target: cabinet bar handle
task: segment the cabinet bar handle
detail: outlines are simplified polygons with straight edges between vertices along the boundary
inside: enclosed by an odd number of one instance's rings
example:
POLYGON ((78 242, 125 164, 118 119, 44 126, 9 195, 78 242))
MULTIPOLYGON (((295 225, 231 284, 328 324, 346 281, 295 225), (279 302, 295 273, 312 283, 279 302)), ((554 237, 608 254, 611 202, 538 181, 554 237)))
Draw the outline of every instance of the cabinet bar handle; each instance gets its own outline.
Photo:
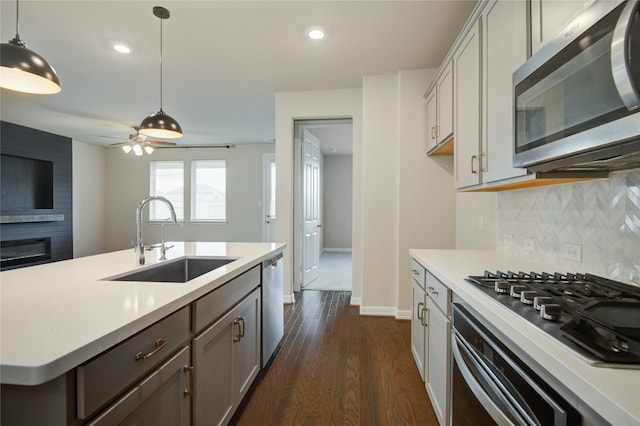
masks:
POLYGON ((233 320, 233 324, 237 326, 238 326, 238 334, 234 335, 233 341, 235 342, 239 342, 240 341, 242 336, 241 333, 241 327, 239 318, 235 320, 233 320))
POLYGON ((437 295, 438 293, 438 291, 433 287, 427 287, 427 288, 430 292, 432 294, 437 295))
POLYGON ((412 269, 412 273, 417 276, 419 275, 419 271, 415 269, 412 269))
POLYGON ((239 317, 238 319, 240 323, 241 328, 240 337, 241 338, 245 337, 245 318, 243 317, 239 317))
POLYGON ((194 367, 184 366, 183 371, 189 374, 189 386, 188 388, 184 390, 183 395, 184 397, 188 396, 192 396, 194 392, 194 383, 195 379, 194 374, 194 367))
POLYGON ((423 308, 422 310, 422 314, 421 321, 422 326, 427 327, 428 325, 428 323, 426 321, 426 316, 428 312, 428 310, 427 308, 423 308))
POLYGON ((424 304, 423 302, 419 302, 417 306, 417 318, 422 321, 421 322, 422 324, 423 317, 421 315, 422 310, 424 310, 420 307, 425 305, 424 304))
POLYGON ((155 343, 154 349, 146 354, 143 354, 143 352, 138 352, 135 356, 136 361, 141 360, 145 360, 151 357, 167 345, 167 341, 162 339, 157 339, 155 343))
POLYGON ((432 126, 431 131, 431 137, 432 139, 436 139, 435 132, 436 129, 435 126, 432 126))
POLYGON ((471 158, 471 173, 474 174, 478 174, 478 172, 474 167, 474 160, 478 161, 477 160, 477 155, 473 155, 471 158))

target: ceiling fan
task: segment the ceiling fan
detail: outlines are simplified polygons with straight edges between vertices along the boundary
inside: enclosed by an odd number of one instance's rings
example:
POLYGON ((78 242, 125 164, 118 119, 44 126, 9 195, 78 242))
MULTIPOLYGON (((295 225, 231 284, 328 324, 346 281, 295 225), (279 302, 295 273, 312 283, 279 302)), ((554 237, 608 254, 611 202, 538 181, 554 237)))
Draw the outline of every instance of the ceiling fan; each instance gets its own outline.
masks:
MULTIPOLYGON (((150 155, 154 150, 155 147, 175 147, 177 143, 152 140, 147 140, 146 136, 139 133, 139 128, 134 126, 135 134, 130 134, 127 141, 111 144, 111 146, 121 146, 125 153, 133 152, 135 155, 139 156, 143 155, 143 151, 150 155)), ((110 136, 102 136, 104 137, 111 138, 110 136)))

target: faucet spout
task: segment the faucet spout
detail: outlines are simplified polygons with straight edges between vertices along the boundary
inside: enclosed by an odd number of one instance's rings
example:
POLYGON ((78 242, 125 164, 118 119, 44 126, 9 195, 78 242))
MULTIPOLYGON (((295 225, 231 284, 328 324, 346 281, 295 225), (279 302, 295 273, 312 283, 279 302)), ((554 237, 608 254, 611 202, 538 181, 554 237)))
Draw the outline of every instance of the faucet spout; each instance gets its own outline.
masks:
POLYGON ((152 201, 160 201, 167 205, 169 209, 172 223, 178 223, 176 214, 173 205, 167 198, 160 196, 149 196, 140 202, 136 210, 136 243, 135 247, 138 264, 143 265, 145 262, 144 248, 142 227, 143 219, 143 208, 152 201))

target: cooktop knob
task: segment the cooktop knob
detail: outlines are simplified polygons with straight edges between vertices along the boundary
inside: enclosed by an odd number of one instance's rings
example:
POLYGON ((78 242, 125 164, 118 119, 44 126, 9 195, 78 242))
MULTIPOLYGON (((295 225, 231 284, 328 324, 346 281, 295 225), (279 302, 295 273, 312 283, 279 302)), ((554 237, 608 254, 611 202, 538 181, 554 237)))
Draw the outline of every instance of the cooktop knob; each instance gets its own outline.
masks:
POLYGON ((560 319, 561 314, 562 310, 559 304, 544 304, 541 306, 540 315, 544 319, 555 321, 560 319))
POLYGON ((496 281, 494 285, 494 289, 496 293, 504 294, 508 294, 510 290, 512 284, 508 282, 503 280, 499 280, 501 281, 496 281))
POLYGON ((519 299, 522 291, 524 291, 528 288, 526 286, 522 285, 512 285, 510 289, 510 293, 511 297, 519 299))
POLYGON ((545 296, 536 296, 535 298, 534 296, 533 307, 537 310, 541 310, 541 306, 545 304, 549 304, 553 302, 552 301, 551 297, 545 296))
POLYGON ((536 297, 537 293, 536 291, 532 291, 528 290, 526 291, 522 291, 520 294, 520 301, 525 304, 532 305, 533 305, 534 301, 535 296, 536 297))

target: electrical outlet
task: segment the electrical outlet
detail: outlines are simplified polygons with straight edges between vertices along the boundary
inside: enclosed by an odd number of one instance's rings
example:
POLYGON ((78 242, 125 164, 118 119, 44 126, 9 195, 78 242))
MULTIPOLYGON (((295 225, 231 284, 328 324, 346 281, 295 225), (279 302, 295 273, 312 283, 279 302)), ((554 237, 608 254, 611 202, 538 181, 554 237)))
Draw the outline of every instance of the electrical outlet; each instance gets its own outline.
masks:
POLYGON ((565 259, 570 260, 581 262, 582 261, 581 256, 581 245, 577 244, 564 244, 563 247, 563 254, 565 259))
POLYGON ((535 240, 531 238, 525 238, 523 242, 524 243, 523 246, 524 250, 529 251, 534 251, 535 249, 535 240))

